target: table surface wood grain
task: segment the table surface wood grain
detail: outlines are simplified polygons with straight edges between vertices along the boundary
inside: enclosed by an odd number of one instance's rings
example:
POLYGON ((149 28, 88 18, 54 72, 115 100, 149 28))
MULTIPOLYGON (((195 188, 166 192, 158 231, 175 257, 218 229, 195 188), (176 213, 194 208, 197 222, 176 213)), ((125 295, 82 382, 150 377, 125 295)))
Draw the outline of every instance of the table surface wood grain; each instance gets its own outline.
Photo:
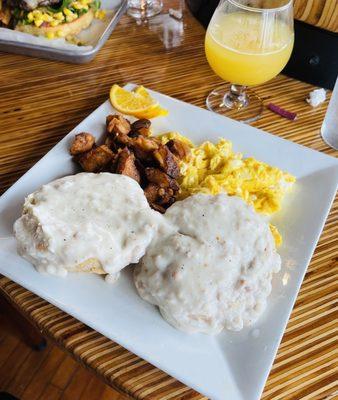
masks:
MULTIPOLYGON (((2 193, 8 188, 75 126, 107 98, 110 86, 114 83, 134 82, 204 108, 208 91, 223 83, 210 69, 206 61, 203 48, 204 30, 186 10, 183 21, 172 21, 164 26, 159 19, 146 26, 137 26, 134 21, 125 16, 94 61, 85 65, 75 65, 0 53, 0 188, 2 193)), ((338 201, 332 208, 304 281, 262 396, 263 400, 310 399, 322 400, 335 398, 336 357, 335 348, 335 301, 338 258, 338 201)), ((3 276, 0 280, 0 289, 24 315, 37 325, 51 339, 85 366, 93 370, 110 385, 134 399, 200 399, 204 397, 25 289, 3 276)), ((328 101, 314 110, 304 100, 313 86, 281 75, 255 89, 265 102, 273 102, 299 114, 296 121, 286 120, 265 109, 262 118, 253 125, 279 136, 333 156, 338 153, 329 148, 320 138, 320 129, 328 101)), ((170 2, 170 6, 178 6, 179 3, 170 2)))

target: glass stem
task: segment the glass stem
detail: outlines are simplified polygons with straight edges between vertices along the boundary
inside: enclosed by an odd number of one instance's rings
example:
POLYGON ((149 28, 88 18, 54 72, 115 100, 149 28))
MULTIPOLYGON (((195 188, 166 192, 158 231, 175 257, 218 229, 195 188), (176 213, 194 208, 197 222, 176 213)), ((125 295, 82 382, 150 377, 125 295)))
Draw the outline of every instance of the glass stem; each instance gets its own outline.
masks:
POLYGON ((247 86, 241 85, 231 84, 230 89, 225 95, 223 99, 223 106, 224 106, 230 109, 234 109, 239 110, 248 106, 249 104, 249 100, 248 96, 246 92, 247 86))
POLYGON ((163 5, 162 0, 128 0, 128 9, 126 13, 137 20, 143 21, 147 21, 151 17, 159 14, 162 9, 163 5))

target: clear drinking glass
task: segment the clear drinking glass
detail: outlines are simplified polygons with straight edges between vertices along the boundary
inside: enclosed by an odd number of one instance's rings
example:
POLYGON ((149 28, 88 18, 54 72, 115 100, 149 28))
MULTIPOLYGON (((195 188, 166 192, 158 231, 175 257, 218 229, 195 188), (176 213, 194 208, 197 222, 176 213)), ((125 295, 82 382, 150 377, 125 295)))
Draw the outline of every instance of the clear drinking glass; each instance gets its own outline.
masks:
POLYGON ((337 79, 333 91, 331 98, 323 123, 321 130, 322 137, 325 142, 330 146, 336 150, 338 150, 338 78, 337 79))
POLYGON ((138 20, 145 20, 154 16, 160 13, 162 9, 163 5, 162 0, 128 0, 128 6, 127 13, 132 17, 138 20))
POLYGON ((226 81, 232 82, 227 87, 217 88, 210 93, 206 101, 208 109, 231 117, 241 121, 248 122, 256 120, 262 112, 262 100, 248 88, 268 81, 277 75, 284 67, 290 58, 294 42, 293 13, 292 0, 221 0, 208 26, 205 41, 205 50, 207 59, 211 67, 217 75, 226 81))

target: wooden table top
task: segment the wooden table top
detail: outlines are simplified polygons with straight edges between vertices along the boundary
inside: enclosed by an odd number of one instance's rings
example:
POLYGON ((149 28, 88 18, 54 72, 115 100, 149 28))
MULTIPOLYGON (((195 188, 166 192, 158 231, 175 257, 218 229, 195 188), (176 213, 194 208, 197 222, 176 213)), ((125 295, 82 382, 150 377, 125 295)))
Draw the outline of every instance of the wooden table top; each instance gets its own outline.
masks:
MULTIPOLYGON (((86 65, 73 65, 2 53, 0 57, 1 119, 0 142, 0 186, 2 193, 11 185, 76 125, 106 99, 111 85, 117 83, 135 82, 179 99, 204 107, 206 96, 211 89, 223 82, 209 69, 203 50, 204 29, 185 11, 183 22, 173 20, 170 29, 154 22, 149 26, 138 26, 126 15, 94 61, 86 65), (177 46, 169 49, 163 48, 165 43, 177 46)), ((333 206, 303 284, 263 394, 263 400, 292 399, 333 399, 335 382, 334 319, 335 283, 338 260, 337 232, 338 204, 337 200, 333 206)), ((0 289, 16 306, 48 336, 87 367, 93 370, 109 384, 135 399, 202 399, 202 396, 45 301, 6 278, 0 278, 0 289)), ((255 89, 266 103, 271 101, 299 114, 296 121, 285 120, 265 109, 263 117, 253 125, 290 140, 328 154, 337 156, 337 152, 329 148, 320 138, 320 128, 328 103, 313 110, 304 100, 313 86, 282 76, 278 77, 255 89)))

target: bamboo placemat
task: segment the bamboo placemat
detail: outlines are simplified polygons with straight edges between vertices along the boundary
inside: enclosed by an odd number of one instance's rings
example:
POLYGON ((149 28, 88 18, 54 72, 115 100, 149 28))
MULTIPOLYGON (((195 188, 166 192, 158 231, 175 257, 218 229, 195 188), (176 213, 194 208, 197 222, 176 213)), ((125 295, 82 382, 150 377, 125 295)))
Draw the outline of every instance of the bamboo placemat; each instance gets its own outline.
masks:
MULTIPOLYGON (((113 35, 93 62, 87 65, 70 65, 5 54, 0 55, 1 120, 0 141, 0 187, 2 192, 12 184, 80 121, 106 99, 110 85, 116 82, 121 84, 132 81, 202 107, 208 92, 221 82, 212 72, 206 62, 203 49, 204 30, 187 12, 184 21, 184 35, 180 38, 181 46, 166 50, 163 46, 163 36, 158 28, 140 27, 127 17, 123 19, 113 35)), ((336 200, 332 209, 304 282, 266 386, 262 399, 267 400, 334 399, 336 366, 335 358, 335 282, 337 278, 338 254, 338 237, 337 233, 338 205, 336 200)), ((8 279, 3 277, 0 281, 0 290, 32 321, 47 335, 81 363, 92 369, 109 384, 136 399, 203 399, 200 395, 164 373, 8 279)), ((266 103, 271 101, 299 114, 297 121, 287 121, 265 109, 262 118, 253 125, 288 139, 331 155, 338 155, 321 140, 319 132, 328 102, 316 109, 309 107, 304 99, 313 86, 282 76, 255 89, 266 103)))

